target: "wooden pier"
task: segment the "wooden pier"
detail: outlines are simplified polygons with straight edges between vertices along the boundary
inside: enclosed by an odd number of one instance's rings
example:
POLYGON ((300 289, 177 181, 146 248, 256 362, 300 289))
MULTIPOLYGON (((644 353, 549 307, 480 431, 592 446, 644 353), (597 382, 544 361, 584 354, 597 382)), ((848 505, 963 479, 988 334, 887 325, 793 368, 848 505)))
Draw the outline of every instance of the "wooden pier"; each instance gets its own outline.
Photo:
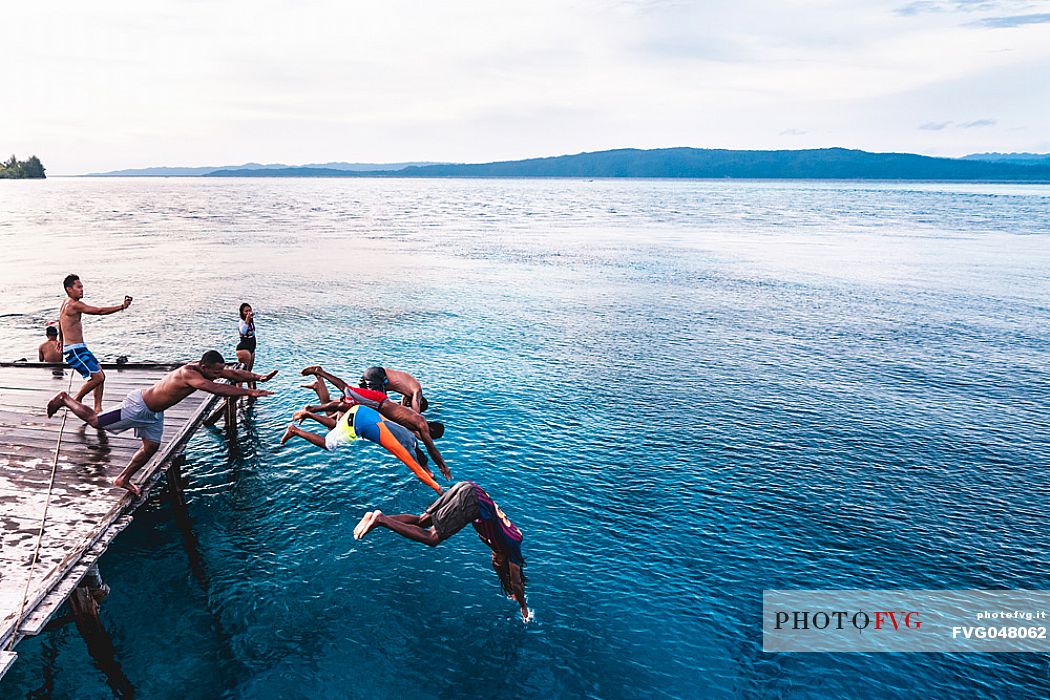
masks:
MULTIPOLYGON (((114 487, 113 482, 142 443, 131 430, 115 435, 86 426, 70 412, 62 430, 62 410, 49 420, 44 408, 50 397, 70 386, 70 370, 38 363, 0 363, 0 677, 15 659, 14 645, 25 636, 37 635, 68 598, 76 616, 87 606, 97 615, 97 605, 83 602, 100 585, 81 582, 97 580, 95 564, 114 537, 131 522, 131 513, 142 503, 166 467, 177 472, 179 455, 191 436, 222 400, 204 392, 195 393, 165 413, 165 437, 160 449, 135 478, 143 488, 143 497, 136 501, 128 491, 114 487), (51 480, 56 451, 58 456, 53 485, 51 480)), ((149 364, 105 365, 105 409, 115 407, 130 390, 148 387, 177 365, 149 364)), ((233 402, 226 412, 230 436, 234 434, 236 414, 233 402)), ((82 381, 78 375, 71 382, 74 395, 82 381)))

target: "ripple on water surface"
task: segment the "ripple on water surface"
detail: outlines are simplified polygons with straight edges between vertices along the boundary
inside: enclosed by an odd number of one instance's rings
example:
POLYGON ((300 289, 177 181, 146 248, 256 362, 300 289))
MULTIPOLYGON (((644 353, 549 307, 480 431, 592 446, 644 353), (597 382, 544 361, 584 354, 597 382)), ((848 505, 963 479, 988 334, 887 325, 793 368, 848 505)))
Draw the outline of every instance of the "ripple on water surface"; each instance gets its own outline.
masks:
MULTIPOLYGON (((233 447, 218 430, 201 430, 188 449, 188 525, 163 501, 151 502, 101 562, 113 592, 103 611, 125 673, 143 698, 513 697, 980 696, 1047 696, 1046 658, 1032 655, 763 655, 760 645, 761 591, 772 588, 1047 588, 1044 470, 1050 463, 1046 424, 1050 190, 1044 187, 862 183, 59 179, 2 188, 0 342, 7 357, 28 356, 62 297, 58 282, 68 269, 84 276, 90 302, 136 296, 130 312, 85 322, 90 343, 102 358, 192 359, 211 346, 233 356, 237 304, 249 299, 258 313, 258 369, 281 368, 271 396, 246 409, 233 447), (315 362, 351 379, 371 363, 411 370, 425 382, 434 418, 449 426, 440 446, 456 476, 481 482, 524 532, 533 623, 521 625, 514 604, 502 598, 482 543, 469 530, 431 550, 380 530, 355 543, 351 530, 365 511, 420 512, 434 495, 378 447, 365 444, 330 455, 300 442, 276 445, 289 413, 311 399, 296 370, 315 362)), ((109 690, 69 627, 20 643, 20 659, 0 685, 0 697, 100 698, 109 690)))

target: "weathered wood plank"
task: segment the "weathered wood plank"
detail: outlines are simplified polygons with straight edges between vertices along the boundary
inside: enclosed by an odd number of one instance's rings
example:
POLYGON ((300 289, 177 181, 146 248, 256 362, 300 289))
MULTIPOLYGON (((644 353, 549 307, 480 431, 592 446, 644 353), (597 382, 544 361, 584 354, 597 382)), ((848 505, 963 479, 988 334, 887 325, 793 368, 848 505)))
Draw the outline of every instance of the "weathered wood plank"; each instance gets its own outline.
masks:
MULTIPOLYGON (((112 482, 141 444, 131 431, 114 435, 90 428, 68 415, 64 431, 60 418, 46 419, 43 407, 52 394, 65 389, 70 377, 53 377, 49 367, 11 367, 0 364, 0 646, 34 631, 39 631, 111 540, 131 520, 127 515, 136 505, 125 490, 115 488, 112 482), (60 430, 62 438, 49 500, 48 493, 60 430), (27 591, 26 584, 39 540, 39 556, 27 591), (24 595, 25 603, 22 618, 24 624, 16 628, 24 595), (39 522, 47 506, 47 518, 41 535, 39 522)), ((158 453, 140 472, 142 484, 151 485, 159 476, 162 466, 185 444, 216 399, 208 394, 197 394, 165 413, 166 439, 158 453)), ((106 408, 115 407, 127 391, 153 385, 170 367, 107 371, 106 408)), ((81 381, 76 377, 73 382, 74 392, 81 381)))
POLYGON ((61 606, 69 595, 81 582, 89 569, 94 565, 113 539, 131 523, 131 516, 124 516, 115 522, 101 539, 88 551, 59 584, 44 598, 31 615, 24 620, 19 632, 28 636, 38 635, 61 606))
POLYGON ((17 658, 17 654, 10 651, 0 651, 0 677, 2 677, 14 662, 17 658))
MULTIPOLYGON (((28 393, 17 395, 0 395, 0 410, 16 414, 10 418, 24 418, 40 420, 47 424, 60 422, 58 418, 48 419, 45 412, 46 406, 51 397, 61 391, 65 390, 65 386, 53 391, 28 393)), ((107 391, 103 404, 103 411, 112 410, 119 407, 128 391, 120 392, 113 392, 107 391)), ((192 413, 183 408, 181 404, 165 411, 165 416, 170 411, 183 414, 192 413)), ((92 405, 93 398, 89 395, 84 400, 88 405, 92 405)), ((77 420, 74 415, 71 419, 77 420)))

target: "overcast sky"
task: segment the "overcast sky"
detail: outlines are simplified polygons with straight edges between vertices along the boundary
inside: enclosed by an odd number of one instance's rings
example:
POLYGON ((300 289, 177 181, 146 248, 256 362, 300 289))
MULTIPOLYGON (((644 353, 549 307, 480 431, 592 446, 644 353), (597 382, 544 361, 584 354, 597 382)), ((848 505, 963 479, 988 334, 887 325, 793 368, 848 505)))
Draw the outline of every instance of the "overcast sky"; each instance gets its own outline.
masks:
POLYGON ((285 163, 431 161, 480 162, 624 147, 803 148, 833 146, 954 156, 983 151, 1050 151, 1050 0, 532 0, 528 2, 236 0, 3 3, 4 59, 0 67, 0 152, 40 156, 52 175, 162 165, 226 165, 249 161, 285 163))

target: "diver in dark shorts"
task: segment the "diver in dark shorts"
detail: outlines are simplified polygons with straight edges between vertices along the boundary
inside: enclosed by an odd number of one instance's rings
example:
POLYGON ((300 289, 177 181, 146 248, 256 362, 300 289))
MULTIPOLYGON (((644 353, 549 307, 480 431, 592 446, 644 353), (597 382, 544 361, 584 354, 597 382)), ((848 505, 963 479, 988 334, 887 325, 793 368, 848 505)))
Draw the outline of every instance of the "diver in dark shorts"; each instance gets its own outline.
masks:
POLYGON ((452 536, 468 524, 472 524, 481 539, 492 551, 492 564, 499 578, 502 590, 519 604, 523 621, 528 621, 531 616, 526 604, 525 591, 526 580, 523 570, 525 563, 521 553, 522 534, 481 487, 469 480, 457 483, 433 503, 420 515, 401 514, 388 516, 377 510, 366 514, 355 528, 354 537, 359 540, 377 526, 389 529, 406 538, 432 546, 436 545, 452 536))
POLYGON ((429 403, 423 394, 423 390, 418 380, 410 374, 406 372, 378 366, 372 366, 363 372, 360 382, 361 387, 387 392, 392 391, 402 395, 401 405, 408 407, 421 414, 427 410, 429 403))

